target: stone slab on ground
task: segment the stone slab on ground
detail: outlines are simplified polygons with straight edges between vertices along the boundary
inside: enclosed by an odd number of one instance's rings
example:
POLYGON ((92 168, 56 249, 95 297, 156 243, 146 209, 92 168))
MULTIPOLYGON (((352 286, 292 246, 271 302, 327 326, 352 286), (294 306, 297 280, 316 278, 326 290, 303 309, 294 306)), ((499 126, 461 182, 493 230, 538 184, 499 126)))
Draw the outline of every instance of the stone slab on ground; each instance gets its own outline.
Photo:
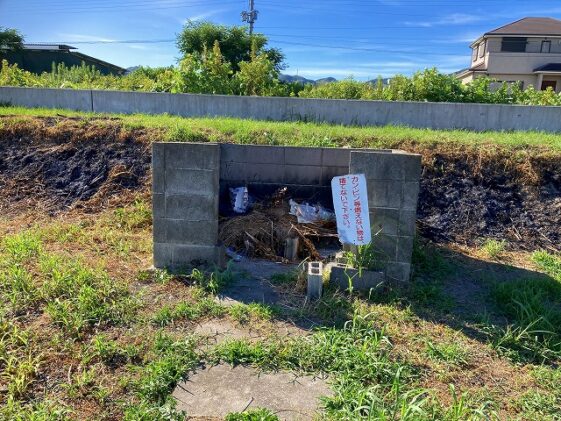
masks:
POLYGON ((266 408, 274 412, 282 420, 311 420, 317 417, 321 396, 333 395, 326 380, 309 376, 297 377, 293 374, 284 372, 272 373, 264 373, 255 368, 240 366, 234 367, 222 364, 192 373, 187 380, 178 384, 173 393, 174 397, 177 401, 177 409, 185 411, 189 417, 224 417, 231 412, 240 412, 247 409, 266 408))
POLYGON ((224 319, 211 319, 199 323, 195 328, 194 333, 207 339, 208 345, 216 345, 227 341, 243 339, 247 339, 251 341, 255 341, 266 338, 271 336, 284 338, 301 336, 310 334, 310 331, 293 324, 282 321, 273 321, 272 323, 254 328, 246 326, 224 319))
POLYGON ((280 299, 279 295, 275 290, 269 281, 270 277, 275 274, 286 273, 296 269, 297 265, 284 264, 258 259, 251 259, 243 258, 242 261, 234 264, 233 270, 241 274, 237 279, 220 293, 218 297, 223 304, 228 305, 238 303, 249 303, 276 304, 280 299))

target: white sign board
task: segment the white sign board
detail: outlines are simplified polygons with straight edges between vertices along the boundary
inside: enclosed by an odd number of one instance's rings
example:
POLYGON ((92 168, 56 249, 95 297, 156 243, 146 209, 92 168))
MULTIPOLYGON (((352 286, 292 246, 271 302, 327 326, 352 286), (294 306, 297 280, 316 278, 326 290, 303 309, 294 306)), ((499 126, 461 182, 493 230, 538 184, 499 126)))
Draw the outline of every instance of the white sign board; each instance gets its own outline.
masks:
POLYGON ((364 174, 351 174, 347 175, 334 177, 331 183, 333 200, 336 217, 338 234, 342 244, 365 245, 371 243, 371 233, 368 204, 366 180, 364 174))

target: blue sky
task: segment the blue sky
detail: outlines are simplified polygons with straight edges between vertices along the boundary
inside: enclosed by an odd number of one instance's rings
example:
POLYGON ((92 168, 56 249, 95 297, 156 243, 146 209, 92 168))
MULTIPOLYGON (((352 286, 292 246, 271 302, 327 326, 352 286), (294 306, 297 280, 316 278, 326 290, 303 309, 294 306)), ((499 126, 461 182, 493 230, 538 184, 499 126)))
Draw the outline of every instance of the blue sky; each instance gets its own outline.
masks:
MULTIPOLYGON (((451 72, 468 66, 470 57, 469 44, 482 33, 525 16, 548 16, 561 19, 561 2, 554 0, 523 1, 519 0, 327 0, 320 1, 273 0, 254 0, 259 14, 255 30, 269 36, 271 45, 283 49, 289 68, 284 72, 315 79, 330 76, 340 79, 350 76, 362 80, 399 73, 407 75, 423 68, 437 66, 442 72, 451 72)), ((0 0, 0 26, 18 28, 29 42, 61 42, 73 44, 82 52, 124 67, 139 65, 159 66, 175 64, 179 55, 173 40, 186 20, 208 20, 223 24, 241 24, 239 13, 247 8, 247 1, 241 0, 51 0, 0 0), (153 41, 149 43, 114 43, 123 40, 153 41)))

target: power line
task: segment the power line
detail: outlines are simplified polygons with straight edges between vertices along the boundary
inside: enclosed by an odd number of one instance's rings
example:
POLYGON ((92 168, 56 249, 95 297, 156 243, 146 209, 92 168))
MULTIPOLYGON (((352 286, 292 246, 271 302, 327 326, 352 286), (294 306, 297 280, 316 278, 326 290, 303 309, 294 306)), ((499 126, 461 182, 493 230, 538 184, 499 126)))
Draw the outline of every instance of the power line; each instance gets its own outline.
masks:
POLYGON ((191 2, 187 4, 179 4, 167 6, 154 6, 152 2, 141 2, 122 4, 104 5, 89 7, 84 7, 78 6, 78 8, 67 7, 59 8, 41 8, 41 7, 26 9, 19 8, 11 13, 23 13, 27 14, 34 13, 43 13, 53 12, 61 14, 86 13, 100 13, 110 11, 114 11, 131 10, 135 12, 143 11, 158 10, 177 9, 188 8, 196 6, 221 5, 230 4, 238 4, 239 2, 235 0, 221 0, 219 1, 211 1, 191 2))

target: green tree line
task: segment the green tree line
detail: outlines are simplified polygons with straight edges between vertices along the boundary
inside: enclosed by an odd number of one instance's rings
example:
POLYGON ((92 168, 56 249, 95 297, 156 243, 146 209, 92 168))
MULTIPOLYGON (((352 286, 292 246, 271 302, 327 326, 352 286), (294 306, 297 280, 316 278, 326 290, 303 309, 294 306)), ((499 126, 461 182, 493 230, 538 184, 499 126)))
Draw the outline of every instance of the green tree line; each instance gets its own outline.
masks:
MULTIPOLYGON (((177 39, 177 47, 183 55, 176 66, 155 68, 141 67, 123 76, 103 75, 92 66, 85 65, 69 67, 53 64, 52 70, 39 75, 33 74, 3 60, 0 69, 0 86, 122 90, 156 92, 267 96, 298 96, 304 98, 356 99, 367 100, 518 104, 537 105, 561 105, 561 96, 550 89, 543 91, 535 90, 531 85, 524 90, 517 84, 500 83, 483 77, 464 85, 452 75, 440 73, 436 68, 419 71, 410 77, 399 75, 392 78, 388 84, 383 84, 381 79, 374 82, 360 82, 351 78, 318 85, 282 82, 279 78, 280 71, 285 68, 284 56, 280 50, 267 47, 267 38, 261 34, 249 35, 245 27, 215 25, 209 22, 187 22, 177 39)), ((23 39, 16 30, 4 30, 4 36, 0 38, 0 47, 10 45, 19 48, 23 39)))

